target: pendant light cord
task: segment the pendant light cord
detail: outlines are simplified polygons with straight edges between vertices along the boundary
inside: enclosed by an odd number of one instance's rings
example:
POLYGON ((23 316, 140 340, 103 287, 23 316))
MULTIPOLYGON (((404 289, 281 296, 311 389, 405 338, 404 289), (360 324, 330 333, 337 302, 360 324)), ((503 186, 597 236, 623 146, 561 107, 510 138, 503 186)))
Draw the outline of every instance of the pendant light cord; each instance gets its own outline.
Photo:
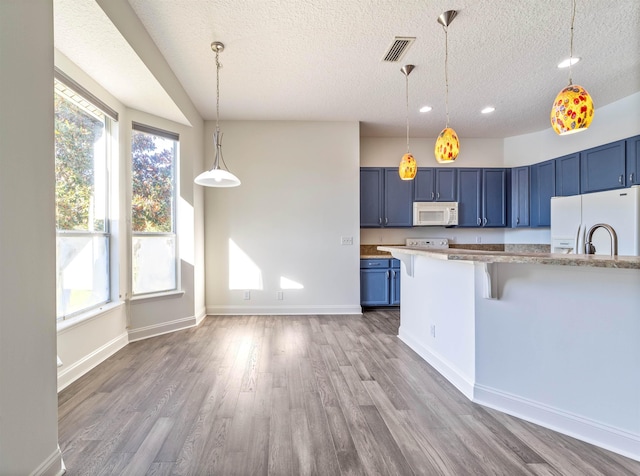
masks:
POLYGON ((408 84, 409 86, 408 78, 408 74, 405 74, 406 86, 406 123, 407 145, 407 153, 410 153, 409 144, 409 99, 408 84))
POLYGON ((220 50, 216 48, 215 52, 216 56, 216 132, 214 135, 214 145, 216 149, 215 154, 215 163, 214 168, 219 168, 219 161, 221 160, 224 167, 228 172, 229 169, 225 162, 223 157, 221 144, 222 136, 220 132, 219 125, 219 116, 220 94, 220 87, 219 72, 222 66, 219 60, 219 56, 220 50))
POLYGON ((216 62, 216 130, 219 130, 219 100, 220 96, 219 79, 219 71, 221 67, 221 64, 219 60, 219 52, 216 48, 215 54, 216 62))
POLYGON ((443 26, 445 33, 445 89, 446 87, 445 94, 446 120, 446 128, 450 127, 449 126, 449 110, 448 97, 449 93, 448 74, 448 31, 447 27, 443 26))
POLYGON ((573 4, 571 20, 570 39, 570 47, 569 70, 569 85, 573 84, 572 80, 573 46, 574 27, 574 23, 576 8, 576 0, 573 0, 573 4))

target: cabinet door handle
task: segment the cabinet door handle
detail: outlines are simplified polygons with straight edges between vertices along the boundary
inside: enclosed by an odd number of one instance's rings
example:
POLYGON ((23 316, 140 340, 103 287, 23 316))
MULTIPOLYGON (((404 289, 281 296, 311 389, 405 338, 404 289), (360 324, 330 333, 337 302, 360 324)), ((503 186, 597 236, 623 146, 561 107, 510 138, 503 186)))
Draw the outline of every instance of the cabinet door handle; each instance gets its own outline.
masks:
POLYGON ((634 173, 632 173, 634 172, 630 173, 629 178, 629 182, 632 183, 633 183, 634 173))
POLYGON ((379 218, 379 224, 382 225, 382 218, 379 218))
POLYGON ((386 275, 387 279, 389 279, 390 275, 389 271, 386 271, 386 275))
POLYGON ((487 224, 487 220, 488 221, 486 217, 484 218, 483 219, 483 226, 487 224))
POLYGON ((477 218, 477 224, 478 226, 481 225, 481 218, 477 218))
POLYGON ((437 199, 441 198, 440 197, 440 193, 438 191, 437 193, 437 199))
POLYGON ((385 217, 385 225, 388 224, 388 219, 389 218, 385 217))
POLYGON ((516 224, 519 224, 520 222, 520 220, 518 216, 516 219, 516 224))
POLYGON ((434 192, 431 192, 431 198, 433 201, 434 197, 434 192))
POLYGON ((620 184, 623 184, 623 180, 624 176, 622 175, 620 175, 618 180, 620 184))

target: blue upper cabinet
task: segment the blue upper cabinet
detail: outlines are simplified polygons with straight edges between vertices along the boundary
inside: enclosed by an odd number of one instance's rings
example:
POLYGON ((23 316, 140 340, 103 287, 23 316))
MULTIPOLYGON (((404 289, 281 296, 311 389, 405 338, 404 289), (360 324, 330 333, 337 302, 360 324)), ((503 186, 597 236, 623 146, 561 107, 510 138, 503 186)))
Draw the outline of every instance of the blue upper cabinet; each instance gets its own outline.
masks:
POLYGON ((441 201, 448 202, 456 200, 456 187, 457 169, 453 168, 436 168, 435 193, 436 191, 435 201, 441 201))
POLYGON ((640 135, 626 140, 626 162, 627 186, 638 185, 640 184, 640 135))
POLYGON ((504 168, 458 168, 457 177, 458 226, 463 227, 506 227, 508 222, 508 196, 509 184, 508 169, 504 168))
POLYGON ((597 147, 580 152, 581 192, 586 193, 626 187, 626 142, 622 140, 616 142, 597 147))
POLYGON ((397 168, 385 168, 363 167, 360 171, 360 227, 412 227, 413 181, 404 181, 400 179, 397 168))
POLYGON ((551 197, 555 196, 555 185, 556 181, 555 172, 555 160, 553 159, 538 164, 532 165, 530 169, 530 227, 550 227, 550 203, 551 197))
POLYGON ((414 201, 456 201, 456 183, 457 169, 453 168, 419 168, 415 178, 414 201))
POLYGON ((529 192, 529 176, 530 166, 517 167, 512 169, 512 201, 511 205, 512 211, 512 227, 529 227, 529 205, 530 201, 529 192))
POLYGON ((481 226, 482 222, 482 169, 474 168, 459 168, 457 176, 457 190, 458 212, 458 226, 465 227, 474 227, 481 226))
POLYGON ((385 214, 384 221, 384 226, 391 227, 411 227, 413 222, 413 212, 412 207, 414 191, 414 180, 401 180, 397 168, 384 168, 384 174, 385 178, 384 205, 385 214))
POLYGON ((580 153, 576 153, 561 157, 555 159, 555 171, 556 181, 555 196, 564 196, 577 195, 581 193, 580 188, 580 153))
POLYGON ((435 168, 419 168, 415 177, 414 196, 415 201, 435 201, 435 168))
POLYGON ((380 227, 383 223, 383 190, 384 178, 383 169, 379 168, 360 168, 360 223, 361 227, 380 227))
POLYGON ((508 218, 509 176, 508 169, 504 168, 487 168, 482 171, 483 208, 482 226, 487 227, 506 227, 508 224, 508 218))

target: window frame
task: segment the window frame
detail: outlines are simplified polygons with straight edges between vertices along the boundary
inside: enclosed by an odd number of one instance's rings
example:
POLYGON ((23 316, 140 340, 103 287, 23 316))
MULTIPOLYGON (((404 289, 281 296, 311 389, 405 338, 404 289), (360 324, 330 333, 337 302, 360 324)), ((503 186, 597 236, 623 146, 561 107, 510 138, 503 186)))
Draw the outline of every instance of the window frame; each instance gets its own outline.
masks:
MULTIPOLYGON (((87 230, 63 230, 56 228, 56 244, 60 238, 73 236, 93 238, 98 237, 106 238, 105 255, 106 269, 105 282, 107 286, 106 299, 94 302, 90 305, 74 311, 60 314, 56 311, 56 322, 60 323, 94 311, 103 307, 113 301, 113 293, 114 287, 113 276, 112 249, 114 236, 111 230, 111 217, 113 194, 111 187, 111 168, 113 157, 113 151, 112 144, 114 128, 118 120, 118 113, 55 66, 54 71, 54 96, 59 93, 64 100, 72 102, 71 98, 66 98, 56 90, 55 83, 59 83, 71 90, 94 108, 98 109, 104 116, 104 181, 103 185, 104 189, 104 230, 97 231, 87 230)), ((56 310, 58 306, 58 285, 56 281, 56 310)), ((56 258, 56 274, 60 273, 58 260, 56 258)), ((58 159, 54 155, 54 160, 58 159)))
POLYGON ((130 198, 129 205, 129 229, 130 237, 129 241, 130 255, 130 294, 132 300, 138 300, 160 296, 182 294, 181 287, 181 276, 179 264, 180 260, 179 250, 178 219, 179 180, 180 142, 179 134, 142 123, 132 121, 130 146, 131 160, 129 170, 131 177, 129 181, 130 198), (133 230, 133 156, 132 152, 133 136, 137 132, 158 136, 173 141, 172 186, 171 220, 172 232, 141 232, 133 230), (174 241, 174 259, 173 270, 175 278, 175 287, 136 293, 134 289, 134 251, 133 242, 135 237, 160 237, 163 236, 172 237, 174 241))

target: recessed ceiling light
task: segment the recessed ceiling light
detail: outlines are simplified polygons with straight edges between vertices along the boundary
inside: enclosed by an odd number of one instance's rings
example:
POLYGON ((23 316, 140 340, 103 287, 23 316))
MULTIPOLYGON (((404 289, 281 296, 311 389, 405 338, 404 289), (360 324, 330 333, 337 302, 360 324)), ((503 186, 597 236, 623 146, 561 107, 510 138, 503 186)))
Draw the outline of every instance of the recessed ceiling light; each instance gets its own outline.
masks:
POLYGON ((419 109, 419 112, 423 113, 428 112, 429 112, 433 109, 431 108, 433 107, 426 105, 419 109))
POLYGON ((581 58, 577 57, 571 57, 573 58, 568 58, 564 60, 557 65, 558 68, 566 68, 570 66, 571 65, 575 64, 580 61, 581 58))
POLYGON ((482 115, 483 114, 486 114, 491 113, 495 111, 495 107, 488 106, 481 110, 482 115))

